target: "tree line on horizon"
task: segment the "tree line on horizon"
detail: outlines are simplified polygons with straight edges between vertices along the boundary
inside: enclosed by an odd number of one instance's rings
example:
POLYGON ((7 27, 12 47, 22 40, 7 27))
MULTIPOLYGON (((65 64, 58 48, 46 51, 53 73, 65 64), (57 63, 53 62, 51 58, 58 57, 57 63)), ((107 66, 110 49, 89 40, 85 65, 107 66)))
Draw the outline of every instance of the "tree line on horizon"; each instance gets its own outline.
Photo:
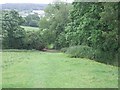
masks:
POLYGON ((34 4, 27 2, 29 3, 10 3, 0 4, 0 7, 3 7, 1 8, 0 9, 4 10, 8 9, 6 10, 15 10, 19 11, 28 10, 44 10, 45 8, 48 4, 34 4))

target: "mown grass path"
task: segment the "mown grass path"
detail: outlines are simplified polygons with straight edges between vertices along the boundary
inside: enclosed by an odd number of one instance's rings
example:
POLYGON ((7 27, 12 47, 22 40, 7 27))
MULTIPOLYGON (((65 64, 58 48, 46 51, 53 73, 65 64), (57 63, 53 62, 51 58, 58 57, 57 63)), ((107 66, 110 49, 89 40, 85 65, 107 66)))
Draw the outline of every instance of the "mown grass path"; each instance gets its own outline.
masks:
POLYGON ((9 87, 16 88, 14 87, 29 88, 73 88, 101 88, 118 87, 118 74, 117 67, 115 67, 108 65, 103 64, 90 60, 86 59, 82 59, 78 58, 79 59, 73 58, 68 58, 66 54, 60 53, 41 52, 37 51, 19 51, 17 52, 3 52, 3 70, 2 75, 3 75, 2 79, 3 85, 4 88, 9 87))

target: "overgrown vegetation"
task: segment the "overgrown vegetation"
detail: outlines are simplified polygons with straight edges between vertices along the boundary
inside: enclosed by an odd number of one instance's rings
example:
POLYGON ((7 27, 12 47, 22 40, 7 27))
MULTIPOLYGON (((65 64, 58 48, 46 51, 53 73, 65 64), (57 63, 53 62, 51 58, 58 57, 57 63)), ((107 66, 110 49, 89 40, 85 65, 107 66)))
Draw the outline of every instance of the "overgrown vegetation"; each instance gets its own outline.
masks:
MULTIPOLYGON (((118 3, 80 3, 74 2, 73 4, 74 8, 72 10, 70 15, 71 21, 67 26, 65 30, 66 34, 65 33, 67 40, 66 38, 66 42, 69 42, 69 46, 80 45, 86 45, 96 50, 95 51, 94 53, 96 55, 91 57, 95 57, 98 61, 102 62, 107 63, 112 63, 112 64, 117 62, 118 45, 118 9, 118 3)), ((88 52, 87 50, 86 54, 88 52)))
POLYGON ((94 59, 94 52, 92 48, 88 46, 84 46, 80 45, 82 46, 73 46, 67 49, 66 53, 70 54, 71 57, 80 58, 85 58, 94 59))
POLYGON ((118 65, 118 55, 117 54, 113 54, 113 52, 106 51, 106 52, 101 51, 97 49, 95 49, 91 47, 83 45, 79 45, 81 46, 74 46, 67 48, 65 48, 61 49, 61 51, 68 54, 70 56, 68 57, 77 58, 86 58, 100 62, 108 64, 117 65, 118 65))
POLYGON ((39 23, 40 17, 36 14, 31 14, 25 17, 24 18, 25 22, 21 25, 27 26, 36 27, 40 26, 37 24, 39 24, 38 21, 39 23))

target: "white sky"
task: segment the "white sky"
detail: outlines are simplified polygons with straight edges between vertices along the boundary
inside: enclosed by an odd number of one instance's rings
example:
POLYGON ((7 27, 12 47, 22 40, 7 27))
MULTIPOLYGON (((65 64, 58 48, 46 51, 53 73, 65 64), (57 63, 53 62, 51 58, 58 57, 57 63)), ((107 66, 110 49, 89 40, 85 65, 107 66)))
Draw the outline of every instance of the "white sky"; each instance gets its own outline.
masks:
MULTIPOLYGON (((0 4, 9 3, 37 3, 46 4, 50 3, 54 1, 59 1, 57 0, 0 0, 0 4)), ((63 1, 72 2, 74 0, 60 0, 63 1)))

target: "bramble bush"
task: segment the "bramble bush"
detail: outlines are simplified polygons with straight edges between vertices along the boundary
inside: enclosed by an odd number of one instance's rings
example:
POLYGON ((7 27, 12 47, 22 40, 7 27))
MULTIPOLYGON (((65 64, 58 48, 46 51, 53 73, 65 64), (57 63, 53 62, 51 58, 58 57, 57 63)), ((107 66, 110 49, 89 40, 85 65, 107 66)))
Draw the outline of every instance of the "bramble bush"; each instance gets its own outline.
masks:
POLYGON ((61 49, 61 51, 66 53, 70 56, 68 57, 79 58, 86 58, 97 61, 98 62, 99 62, 112 65, 118 65, 118 54, 119 53, 115 52, 117 54, 113 54, 113 52, 109 51, 104 52, 104 51, 97 49, 92 48, 92 47, 81 45, 77 46, 73 46, 68 48, 65 48, 61 49))
POLYGON ((66 53, 70 55, 70 57, 81 58, 86 58, 93 59, 94 57, 94 52, 92 48, 88 46, 80 45, 78 46, 73 46, 68 48, 66 52, 66 53))

